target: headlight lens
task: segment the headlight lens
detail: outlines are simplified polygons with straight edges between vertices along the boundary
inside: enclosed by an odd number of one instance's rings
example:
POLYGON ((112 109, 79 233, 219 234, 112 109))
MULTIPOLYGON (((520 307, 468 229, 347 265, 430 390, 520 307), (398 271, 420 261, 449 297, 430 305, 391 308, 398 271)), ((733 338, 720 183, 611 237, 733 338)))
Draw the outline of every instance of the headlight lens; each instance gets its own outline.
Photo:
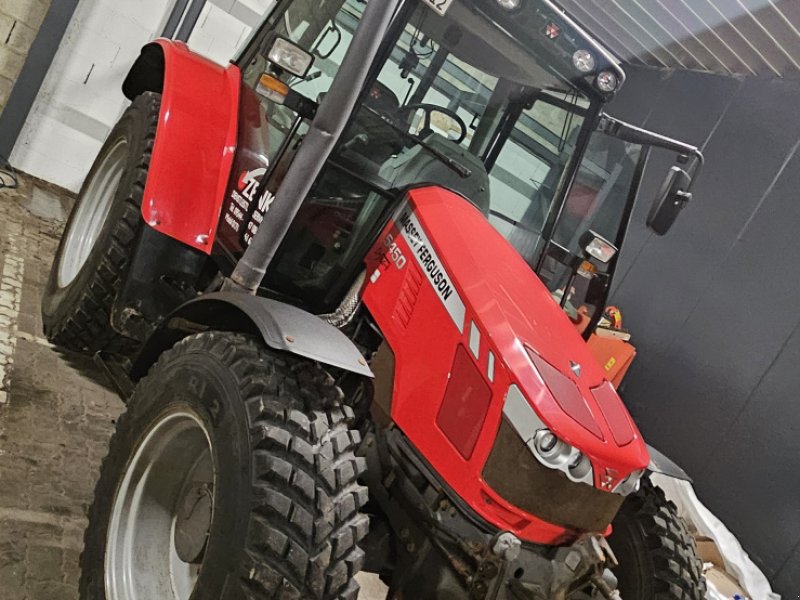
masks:
POLYGON ((536 442, 537 450, 542 453, 548 453, 554 450, 559 440, 553 433, 548 430, 541 430, 537 435, 536 442))
POLYGON ((603 237, 589 230, 585 238, 580 241, 585 242, 584 246, 584 250, 586 254, 594 258, 604 264, 608 264, 618 251, 616 247, 603 237))
POLYGON ((311 67, 313 60, 312 55, 290 41, 280 37, 276 37, 268 54, 268 60, 274 64, 294 75, 301 77, 305 77, 311 67))
POLYGON ((517 10, 521 5, 522 0, 497 0, 498 3, 503 9, 511 11, 513 10, 517 10))
POLYGON ((606 93, 610 93, 616 90, 619 81, 617 75, 610 71, 603 71, 597 76, 596 83, 599 90, 606 93))
POLYGON ((596 63, 594 56, 588 50, 580 49, 573 54, 573 64, 578 71, 582 73, 590 73, 595 69, 596 63))

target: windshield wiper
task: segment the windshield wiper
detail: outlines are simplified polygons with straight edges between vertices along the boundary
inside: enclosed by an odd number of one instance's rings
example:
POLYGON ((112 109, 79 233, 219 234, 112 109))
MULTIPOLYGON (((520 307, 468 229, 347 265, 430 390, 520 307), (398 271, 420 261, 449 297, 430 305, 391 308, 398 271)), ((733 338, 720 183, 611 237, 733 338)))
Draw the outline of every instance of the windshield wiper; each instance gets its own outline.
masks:
POLYGON ((399 133, 403 136, 412 140, 458 174, 461 178, 467 178, 472 175, 472 171, 468 168, 441 151, 426 142, 421 138, 409 132, 398 126, 387 116, 364 104, 363 107, 371 113, 379 118, 395 131, 399 133))

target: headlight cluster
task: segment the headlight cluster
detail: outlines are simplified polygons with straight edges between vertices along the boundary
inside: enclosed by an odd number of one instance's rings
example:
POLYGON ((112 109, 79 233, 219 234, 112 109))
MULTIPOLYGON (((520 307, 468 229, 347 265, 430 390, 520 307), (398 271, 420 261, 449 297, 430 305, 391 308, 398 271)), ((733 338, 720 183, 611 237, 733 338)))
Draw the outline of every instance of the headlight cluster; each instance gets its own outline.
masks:
MULTIPOLYGON (((507 394, 503 412, 508 422, 520 437, 538 463, 550 469, 561 471, 572 482, 585 484, 594 487, 594 470, 590 459, 579 450, 561 439, 548 428, 516 385, 511 385, 507 394)), ((637 490, 644 470, 631 472, 632 473, 612 489, 604 489, 616 494, 625 496, 637 490)))
POLYGON ((512 385, 509 389, 504 407, 504 414, 538 462, 548 468, 562 471, 571 481, 594 486, 594 477, 592 465, 590 459, 577 449, 560 439, 544 424, 520 390, 516 385, 512 385))
MULTIPOLYGON (((511 505, 551 524, 579 531, 603 532, 613 520, 625 498, 593 486, 574 482, 558 470, 544 465, 525 442, 510 418, 504 417, 501 421, 495 442, 482 472, 483 479, 498 495, 511 505)), ((539 443, 555 449, 557 439, 541 435, 539 443)))
POLYGON ((571 481, 594 485, 594 475, 591 462, 588 457, 578 450, 560 439, 548 429, 544 428, 537 431, 532 441, 527 444, 538 461, 545 466, 564 472, 571 481))
MULTIPOLYGON (((579 49, 573 53, 572 59, 573 64, 577 71, 585 75, 593 74, 597 67, 597 62, 594 55, 588 50, 584 49, 579 49)), ((610 93, 615 91, 618 87, 620 82, 618 77, 612 70, 602 70, 595 78, 595 85, 602 93, 610 93)))

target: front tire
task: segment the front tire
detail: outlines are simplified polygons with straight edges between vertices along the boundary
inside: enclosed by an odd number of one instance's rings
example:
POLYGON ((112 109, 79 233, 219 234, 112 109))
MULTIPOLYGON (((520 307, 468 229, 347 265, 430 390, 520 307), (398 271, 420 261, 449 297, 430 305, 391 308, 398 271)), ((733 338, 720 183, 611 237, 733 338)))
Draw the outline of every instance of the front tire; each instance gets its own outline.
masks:
POLYGON ((367 500, 367 490, 357 482, 366 462, 353 454, 361 436, 348 428, 354 413, 340 402, 341 393, 321 367, 292 356, 271 352, 249 337, 236 334, 211 332, 186 338, 164 354, 147 377, 139 383, 127 411, 119 421, 95 491, 81 562, 80 599, 85 600, 177 600, 356 599, 359 589, 354 577, 363 564, 363 553, 357 544, 368 531, 368 518, 359 511, 367 500))
POLYGON ((618 588, 622 597, 640 600, 705 600, 706 585, 702 572, 702 560, 698 557, 694 540, 685 522, 678 514, 675 505, 665 497, 664 492, 647 478, 643 478, 640 489, 626 499, 613 523, 613 532, 609 539, 609 543, 619 562, 619 567, 614 571, 619 580, 618 588))
POLYGON ((142 227, 141 206, 159 119, 161 95, 147 91, 136 98, 111 131, 84 183, 57 250, 42 300, 42 311, 45 334, 56 345, 69 350, 92 353, 106 349, 117 335, 110 325, 110 313, 142 227))

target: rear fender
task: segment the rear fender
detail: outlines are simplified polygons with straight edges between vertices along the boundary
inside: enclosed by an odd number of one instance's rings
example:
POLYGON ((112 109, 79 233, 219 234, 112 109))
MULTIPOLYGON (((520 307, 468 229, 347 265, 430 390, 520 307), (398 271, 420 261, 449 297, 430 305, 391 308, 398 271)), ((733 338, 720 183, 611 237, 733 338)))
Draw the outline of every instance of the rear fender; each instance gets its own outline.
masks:
POLYGON ((339 330, 316 316, 291 305, 274 300, 237 293, 211 293, 186 303, 171 314, 147 341, 131 369, 130 376, 134 382, 142 378, 156 361, 161 353, 185 337, 208 330, 233 331, 260 335, 268 347, 298 355, 320 363, 367 377, 373 376, 365 360, 353 342, 339 330))
POLYGON ((214 240, 236 147, 241 75, 239 68, 234 65, 223 67, 190 51, 182 42, 160 39, 144 47, 123 84, 123 93, 131 100, 146 90, 162 93, 160 117, 142 204, 142 214, 145 222, 159 232, 210 255, 214 240))

